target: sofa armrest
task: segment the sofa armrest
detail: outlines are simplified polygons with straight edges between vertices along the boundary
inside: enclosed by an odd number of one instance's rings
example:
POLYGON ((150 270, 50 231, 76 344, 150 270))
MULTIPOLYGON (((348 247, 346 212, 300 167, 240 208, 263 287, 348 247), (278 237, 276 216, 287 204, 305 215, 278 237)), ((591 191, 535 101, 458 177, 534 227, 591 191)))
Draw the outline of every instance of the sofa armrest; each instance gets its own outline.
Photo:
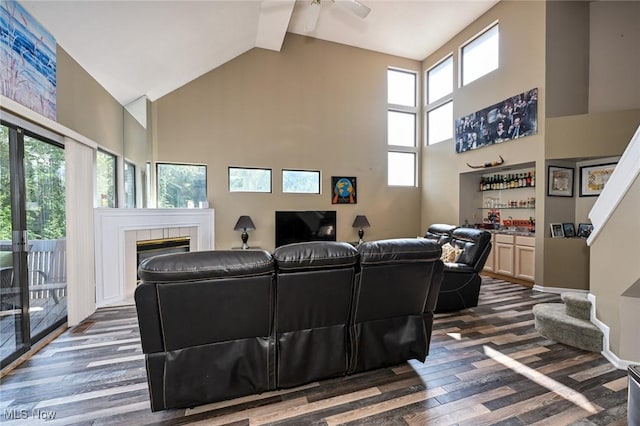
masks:
POLYGON ((476 272, 473 266, 462 263, 448 262, 444 264, 444 270, 445 274, 451 273, 466 274, 470 274, 476 272))

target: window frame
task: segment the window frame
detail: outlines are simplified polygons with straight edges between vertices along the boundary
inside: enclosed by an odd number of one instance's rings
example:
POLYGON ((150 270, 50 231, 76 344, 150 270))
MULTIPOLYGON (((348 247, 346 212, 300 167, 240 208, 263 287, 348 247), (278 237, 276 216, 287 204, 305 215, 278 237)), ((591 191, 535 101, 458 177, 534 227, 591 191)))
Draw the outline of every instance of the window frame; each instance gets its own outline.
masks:
POLYGON ((424 72, 425 86, 425 90, 424 97, 425 103, 424 107, 423 122, 424 133, 423 134, 424 146, 428 146, 454 139, 455 132, 454 130, 455 120, 453 114, 455 82, 456 77, 455 74, 455 62, 453 52, 450 52, 424 72), (452 112, 451 130, 452 134, 451 138, 441 140, 437 142, 431 143, 429 136, 429 114, 433 111, 449 103, 451 104, 452 112), (428 73, 439 67, 450 59, 452 68, 451 72, 452 86, 450 92, 429 103, 428 100, 428 88, 429 80, 428 73))
POLYGON ((227 177, 227 187, 229 193, 246 193, 269 194, 273 193, 273 171, 271 168, 261 167, 255 167, 233 166, 228 166, 227 177), (243 190, 232 190, 231 185, 231 169, 248 170, 261 170, 269 172, 269 191, 243 190))
MULTIPOLYGON (((208 169, 206 164, 190 163, 164 162, 155 162, 156 186, 156 204, 158 208, 188 208, 188 206, 182 207, 175 207, 160 206, 160 168, 165 165, 172 166, 183 166, 204 167, 205 176, 204 181, 204 188, 205 200, 202 201, 208 202, 208 169)), ((193 205, 194 209, 195 208, 200 206, 193 205)))
POLYGON ((136 165, 132 162, 124 159, 123 166, 123 193, 124 191, 123 201, 125 205, 124 208, 135 208, 137 204, 137 196, 136 165), (133 171, 133 206, 128 206, 127 203, 126 179, 127 177, 127 167, 131 167, 133 171))
POLYGON ((420 90, 420 86, 419 71, 405 69, 389 66, 387 69, 387 146, 387 186, 392 187, 419 187, 419 156, 420 144, 419 140, 420 130, 419 109, 418 102, 420 90), (388 116, 389 112, 395 112, 411 114, 414 116, 414 143, 412 146, 400 145, 393 145, 389 143, 388 126, 388 116), (389 71, 397 72, 401 72, 413 75, 414 79, 414 105, 410 106, 390 103, 388 95, 389 71), (414 174, 413 185, 409 185, 389 184, 389 153, 405 153, 414 155, 414 174))
POLYGON ((448 54, 439 61, 425 71, 425 105, 433 105, 442 100, 448 98, 452 97, 455 85, 454 59, 452 51, 448 54), (451 72, 451 90, 437 98, 430 101, 430 83, 429 74, 433 71, 442 66, 450 60, 452 69, 451 72))
POLYGON ((96 193, 95 191, 96 202, 99 207, 110 208, 119 208, 118 177, 119 177, 118 170, 118 156, 115 154, 105 149, 98 147, 96 151, 96 178, 95 182, 96 186, 96 193), (110 156, 113 160, 113 173, 114 195, 113 206, 102 206, 101 198, 99 198, 100 194, 98 192, 98 155, 102 155, 110 156))
POLYGON ((499 21, 496 20, 492 23, 483 29, 460 46, 458 54, 459 60, 459 87, 465 87, 472 83, 493 72, 500 69, 500 37, 499 21), (465 63, 464 50, 486 34, 495 28, 497 29, 498 42, 498 46, 496 54, 497 56, 497 63, 496 67, 477 77, 470 81, 465 82, 464 77, 464 71, 465 63))
POLYGON ((320 170, 310 169, 295 169, 285 168, 281 170, 281 179, 282 187, 281 189, 283 194, 303 194, 318 195, 322 193, 322 175, 320 170), (313 173, 317 175, 317 182, 318 192, 305 192, 289 191, 285 191, 285 172, 298 172, 313 173))
POLYGON ((426 110, 425 115, 425 135, 426 145, 430 146, 453 139, 454 135, 454 128, 455 120, 453 117, 453 100, 451 97, 450 99, 444 100, 436 105, 432 106, 426 110), (451 135, 447 138, 432 142, 429 133, 430 129, 429 122, 429 114, 439 109, 451 104, 451 120, 450 127, 451 135))

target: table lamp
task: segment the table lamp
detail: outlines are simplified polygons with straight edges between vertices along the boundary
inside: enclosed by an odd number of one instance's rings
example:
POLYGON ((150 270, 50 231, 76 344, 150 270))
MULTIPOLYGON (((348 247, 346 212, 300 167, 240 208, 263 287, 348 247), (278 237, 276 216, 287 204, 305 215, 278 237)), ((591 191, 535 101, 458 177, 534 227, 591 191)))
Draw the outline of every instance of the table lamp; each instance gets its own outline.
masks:
POLYGON ((352 227, 357 228, 359 228, 358 233, 359 237, 359 241, 358 244, 361 244, 363 241, 364 232, 363 228, 370 227, 370 224, 367 219, 365 215, 357 215, 353 223, 352 227))
POLYGON ((248 239, 248 235, 247 230, 256 230, 255 226, 250 217, 251 216, 243 215, 239 217, 239 218, 234 228, 235 231, 242 231, 241 237, 243 244, 241 249, 247 249, 249 248, 247 244, 248 239))

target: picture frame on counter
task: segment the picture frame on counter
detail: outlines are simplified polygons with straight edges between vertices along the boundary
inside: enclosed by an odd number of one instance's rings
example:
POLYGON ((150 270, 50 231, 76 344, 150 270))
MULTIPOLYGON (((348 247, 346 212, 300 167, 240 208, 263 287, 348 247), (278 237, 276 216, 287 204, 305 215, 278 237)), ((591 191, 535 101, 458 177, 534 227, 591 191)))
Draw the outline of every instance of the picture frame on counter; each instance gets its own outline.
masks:
POLYGON ((562 225, 564 237, 568 238, 575 237, 576 235, 575 227, 573 223, 563 223, 562 225))
POLYGON ((563 225, 560 223, 551 223, 550 225, 551 237, 554 238, 560 238, 564 237, 564 232, 563 225))
POLYGON ((589 223, 579 223, 578 227, 577 236, 583 238, 588 238, 593 230, 593 225, 589 223))
POLYGON ((568 167, 552 166, 548 166, 547 193, 548 196, 568 197, 573 197, 574 179, 574 168, 568 167))

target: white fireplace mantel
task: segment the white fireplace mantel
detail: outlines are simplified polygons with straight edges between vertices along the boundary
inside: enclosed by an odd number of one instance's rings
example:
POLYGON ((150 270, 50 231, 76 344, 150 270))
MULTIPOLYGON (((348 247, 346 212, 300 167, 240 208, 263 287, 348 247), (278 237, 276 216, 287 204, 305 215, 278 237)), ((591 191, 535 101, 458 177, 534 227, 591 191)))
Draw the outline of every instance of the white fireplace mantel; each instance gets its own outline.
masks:
POLYGON ((95 208, 94 213, 96 275, 96 307, 101 307, 129 303, 127 299, 127 265, 132 264, 129 260, 135 253, 128 249, 127 238, 128 231, 189 229, 189 234, 194 233, 191 244, 191 250, 197 251, 214 249, 214 209, 117 209, 95 208))

